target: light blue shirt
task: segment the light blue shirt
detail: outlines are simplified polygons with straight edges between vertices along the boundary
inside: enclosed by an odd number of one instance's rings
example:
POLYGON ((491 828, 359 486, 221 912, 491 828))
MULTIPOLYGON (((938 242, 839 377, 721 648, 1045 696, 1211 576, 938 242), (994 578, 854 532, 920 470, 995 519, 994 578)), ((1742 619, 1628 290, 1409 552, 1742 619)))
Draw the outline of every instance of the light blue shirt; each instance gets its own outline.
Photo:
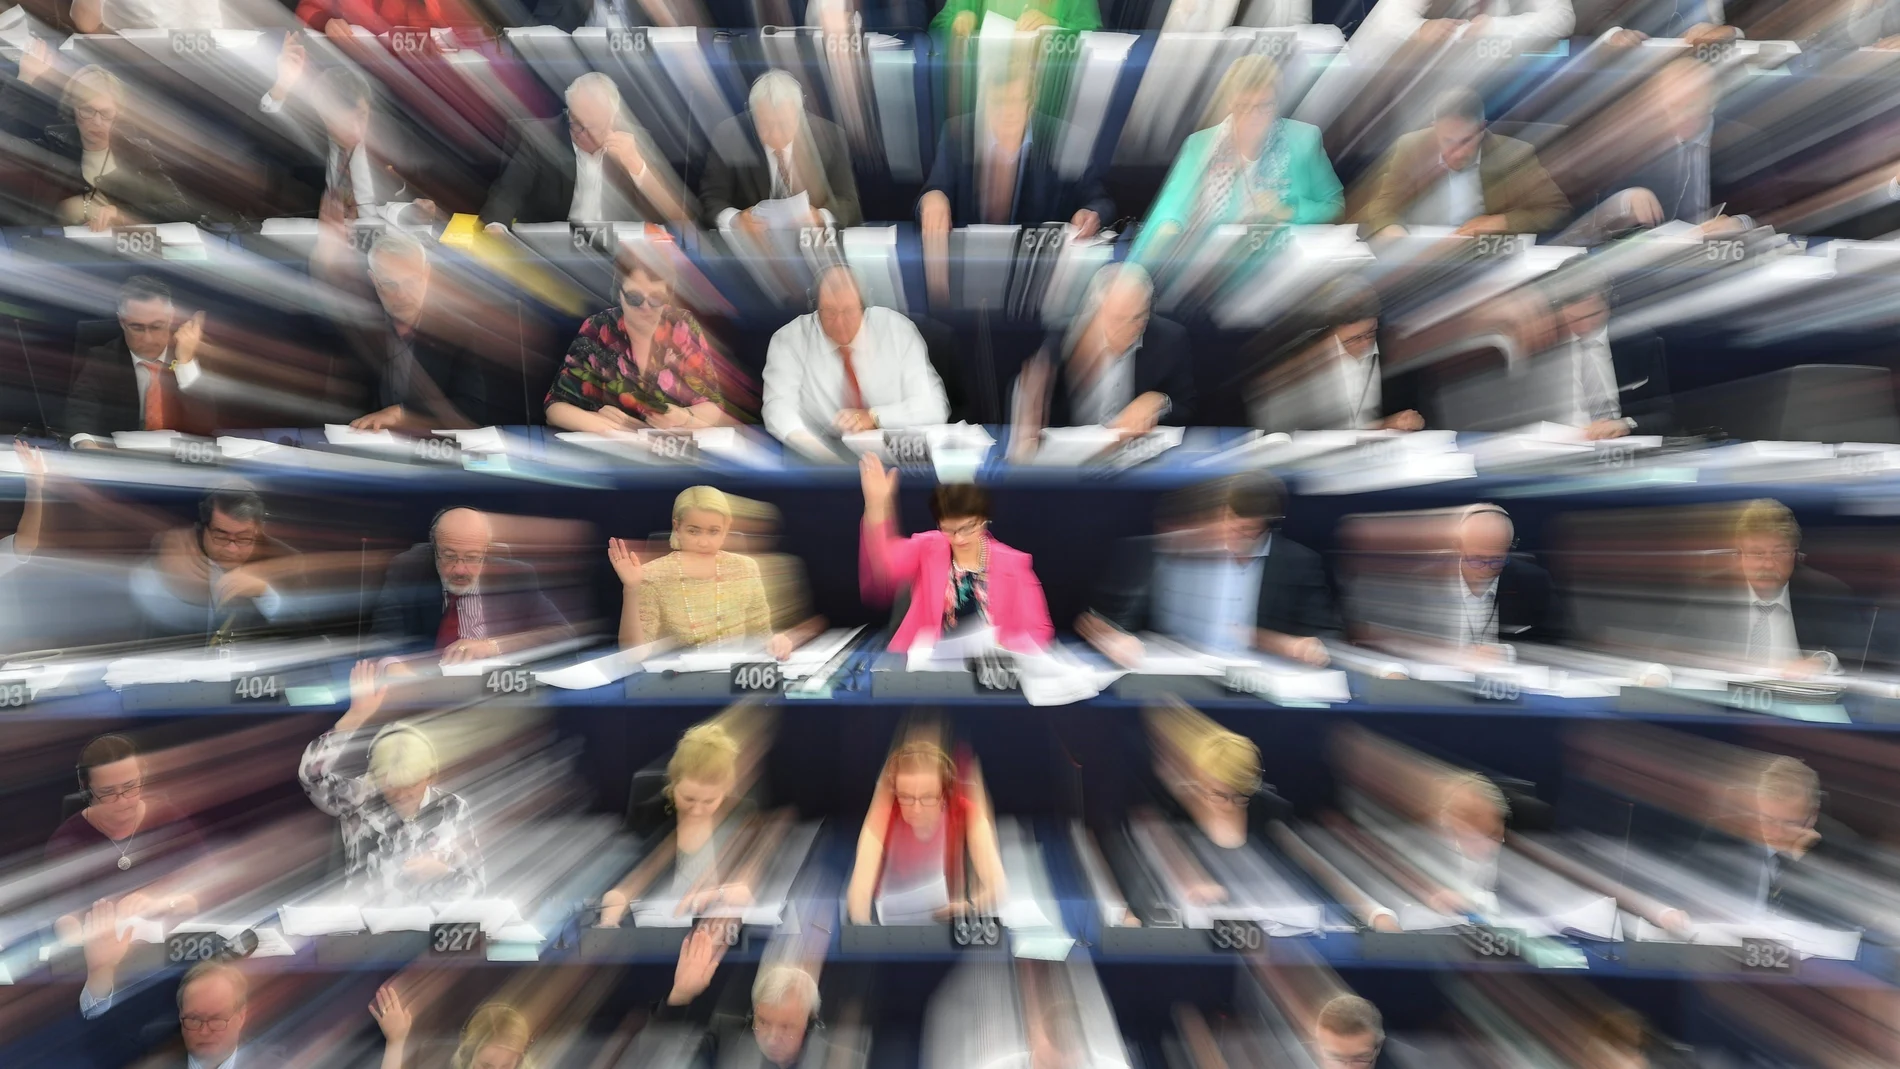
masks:
POLYGON ((1154 622, 1161 633, 1211 651, 1231 653, 1250 649, 1255 627, 1262 576, 1271 541, 1270 537, 1242 558, 1224 554, 1199 555, 1163 553, 1156 557, 1153 602, 1154 622))

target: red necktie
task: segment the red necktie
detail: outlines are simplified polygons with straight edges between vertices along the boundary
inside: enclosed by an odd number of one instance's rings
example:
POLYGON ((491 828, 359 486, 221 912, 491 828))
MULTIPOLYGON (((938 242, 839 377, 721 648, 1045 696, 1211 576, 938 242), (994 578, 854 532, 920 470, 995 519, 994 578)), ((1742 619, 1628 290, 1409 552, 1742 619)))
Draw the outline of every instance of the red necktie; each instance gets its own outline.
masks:
POLYGON ((149 431, 177 429, 171 425, 175 422, 172 385, 174 381, 172 371, 162 363, 142 362, 150 374, 144 398, 144 429, 149 431))
POLYGON ((442 617, 436 637, 436 649, 445 649, 460 639, 459 603, 460 595, 446 594, 442 617))
POLYGON ((863 397, 852 359, 852 347, 848 345, 839 345, 838 350, 842 363, 845 387, 843 408, 847 410, 861 410, 865 408, 863 397))

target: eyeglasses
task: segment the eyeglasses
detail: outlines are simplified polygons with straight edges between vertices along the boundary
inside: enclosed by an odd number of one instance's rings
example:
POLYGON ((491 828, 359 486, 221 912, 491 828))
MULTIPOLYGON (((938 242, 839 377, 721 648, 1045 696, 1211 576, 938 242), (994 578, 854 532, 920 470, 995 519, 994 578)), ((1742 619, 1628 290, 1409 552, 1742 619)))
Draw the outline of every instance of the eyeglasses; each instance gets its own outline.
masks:
POLYGON ((1377 339, 1377 328, 1340 337, 1343 344, 1349 347, 1354 347, 1364 344, 1369 344, 1377 339))
POLYGON ((622 305, 629 309, 638 309, 650 305, 657 307, 665 302, 660 297, 647 295, 638 291, 622 288, 619 292, 619 299, 622 305))
POLYGON ((896 799, 900 806, 919 808, 936 808, 942 804, 944 798, 940 795, 915 795, 897 794, 896 799))
POLYGON ((940 533, 952 538, 967 537, 981 532, 987 525, 988 520, 974 520, 955 525, 939 524, 940 533))
POLYGON ((143 787, 142 782, 134 782, 126 784, 90 790, 90 795, 95 801, 104 802, 111 802, 122 798, 128 800, 137 798, 141 795, 143 787))
POLYGON ((463 554, 452 551, 442 550, 436 550, 435 559, 439 565, 451 567, 459 565, 480 566, 485 562, 485 554, 480 553, 472 554, 463 554))
POLYGON ((170 332, 173 328, 170 320, 142 323, 128 321, 121 319, 121 326, 127 333, 137 335, 153 335, 170 332))
POLYGON ((87 105, 81 105, 74 109, 75 118, 80 121, 94 121, 105 120, 110 121, 116 117, 116 108, 87 105))
POLYGON ((1502 569, 1509 561, 1508 556, 1465 556, 1460 559, 1464 564, 1473 568, 1484 569, 1502 569))
POLYGON ((256 534, 236 534, 213 527, 206 529, 206 536, 210 541, 227 546, 249 548, 256 546, 262 538, 256 534))
POLYGON ((1792 546, 1779 546, 1765 549, 1760 548, 1743 550, 1738 553, 1743 559, 1756 560, 1782 560, 1793 559, 1797 554, 1798 550, 1792 546))
POLYGON ((181 1015, 180 1024, 183 1029, 193 1031, 223 1032, 229 1027, 235 1015, 210 1016, 190 1015, 181 1015))

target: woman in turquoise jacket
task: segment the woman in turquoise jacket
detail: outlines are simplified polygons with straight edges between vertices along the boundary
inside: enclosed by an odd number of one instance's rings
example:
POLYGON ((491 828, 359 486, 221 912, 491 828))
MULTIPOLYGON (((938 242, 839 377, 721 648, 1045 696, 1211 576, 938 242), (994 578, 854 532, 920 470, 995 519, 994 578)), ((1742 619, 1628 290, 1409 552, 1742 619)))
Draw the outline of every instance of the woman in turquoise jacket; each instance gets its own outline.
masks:
POLYGON ((1172 248, 1195 248, 1206 232, 1222 224, 1313 224, 1334 222, 1343 211, 1344 191, 1326 156, 1320 132, 1316 126, 1277 116, 1277 66, 1265 55, 1253 54, 1234 61, 1217 87, 1208 118, 1217 122, 1190 135, 1183 144, 1130 255, 1151 268, 1169 257, 1172 248))

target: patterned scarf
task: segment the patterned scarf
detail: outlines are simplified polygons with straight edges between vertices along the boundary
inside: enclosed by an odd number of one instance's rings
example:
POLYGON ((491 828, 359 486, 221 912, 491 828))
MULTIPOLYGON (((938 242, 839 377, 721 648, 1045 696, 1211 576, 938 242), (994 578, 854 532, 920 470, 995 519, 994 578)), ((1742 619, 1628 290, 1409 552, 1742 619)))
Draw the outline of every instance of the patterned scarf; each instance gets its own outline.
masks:
POLYGON ((943 632, 947 635, 956 628, 958 620, 958 605, 966 594, 974 600, 978 610, 980 619, 989 620, 987 576, 988 543, 986 538, 982 544, 978 568, 968 571, 956 563, 954 550, 952 554, 950 580, 946 586, 943 632))
POLYGON ((1275 119, 1258 158, 1250 163, 1242 158, 1234 143, 1233 120, 1229 118, 1220 124, 1200 189, 1200 195, 1187 232, 1194 235, 1224 223, 1244 223, 1258 221, 1250 218, 1252 198, 1258 193, 1270 193, 1284 203, 1288 192, 1287 172, 1288 154, 1280 134, 1286 120, 1275 119))

